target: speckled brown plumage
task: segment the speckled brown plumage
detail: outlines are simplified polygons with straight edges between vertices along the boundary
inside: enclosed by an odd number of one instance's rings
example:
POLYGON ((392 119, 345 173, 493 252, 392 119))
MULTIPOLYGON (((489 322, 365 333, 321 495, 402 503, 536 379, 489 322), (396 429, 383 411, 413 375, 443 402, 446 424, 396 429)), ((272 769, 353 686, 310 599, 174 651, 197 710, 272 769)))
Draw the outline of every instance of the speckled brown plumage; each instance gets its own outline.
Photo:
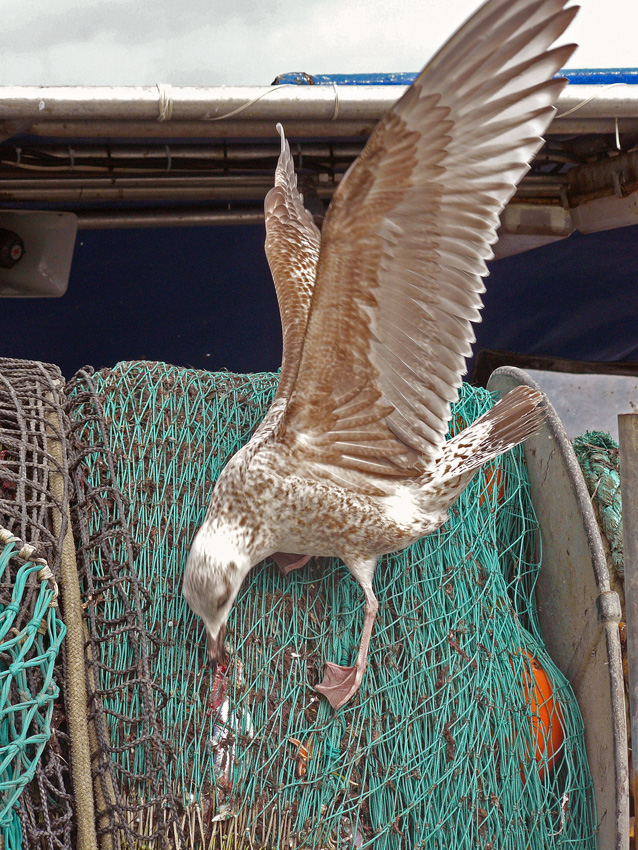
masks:
POLYGON ((375 130, 362 153, 338 185, 320 236, 299 195, 288 145, 284 139, 274 187, 266 198, 266 249, 280 304, 284 343, 282 375, 275 402, 251 441, 232 458, 217 482, 207 516, 193 544, 185 573, 184 592, 192 608, 204 619, 212 655, 219 651, 220 633, 244 576, 260 560, 277 552, 340 557, 360 583, 366 598, 364 630, 357 664, 347 669, 327 662, 320 690, 336 708, 348 700, 360 685, 377 604, 371 586, 378 556, 403 548, 443 524, 448 510, 479 466, 529 436, 543 419, 538 394, 519 387, 459 436, 445 442, 450 412, 474 338, 470 323, 479 319, 484 278, 501 212, 539 147, 564 81, 552 78, 571 54, 574 46, 550 49, 577 11, 564 8, 564 0, 488 0, 437 54, 375 130))

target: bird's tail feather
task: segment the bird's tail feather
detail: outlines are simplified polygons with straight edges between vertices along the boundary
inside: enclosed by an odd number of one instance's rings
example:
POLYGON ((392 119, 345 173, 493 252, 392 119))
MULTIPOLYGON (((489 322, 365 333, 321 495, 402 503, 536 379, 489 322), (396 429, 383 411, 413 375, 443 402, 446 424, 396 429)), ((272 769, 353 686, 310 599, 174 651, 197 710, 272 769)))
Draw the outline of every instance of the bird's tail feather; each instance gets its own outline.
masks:
POLYGON ((442 459, 437 469, 437 478, 444 480, 473 472, 486 462, 493 459, 531 436, 541 425, 546 415, 542 394, 528 386, 519 386, 512 390, 491 409, 460 433, 448 441, 444 447, 442 459))

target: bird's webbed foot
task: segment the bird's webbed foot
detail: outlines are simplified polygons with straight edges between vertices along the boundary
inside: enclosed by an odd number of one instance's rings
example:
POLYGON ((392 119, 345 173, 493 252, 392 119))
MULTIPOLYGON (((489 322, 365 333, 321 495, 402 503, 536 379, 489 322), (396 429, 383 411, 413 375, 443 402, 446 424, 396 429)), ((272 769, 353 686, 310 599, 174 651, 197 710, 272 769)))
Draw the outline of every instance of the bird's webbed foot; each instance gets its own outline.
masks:
POLYGON ((316 686, 316 690, 327 698, 333 708, 337 710, 347 703, 360 687, 366 664, 356 664, 350 667, 344 667, 331 662, 326 662, 323 679, 321 683, 316 686))

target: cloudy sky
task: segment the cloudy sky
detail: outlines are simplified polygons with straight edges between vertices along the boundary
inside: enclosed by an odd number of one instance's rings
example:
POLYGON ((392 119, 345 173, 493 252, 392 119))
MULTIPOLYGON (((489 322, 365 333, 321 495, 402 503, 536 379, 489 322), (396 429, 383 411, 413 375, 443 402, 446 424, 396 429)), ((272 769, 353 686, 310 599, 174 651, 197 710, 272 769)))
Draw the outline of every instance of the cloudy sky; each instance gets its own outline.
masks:
MULTIPOLYGON (((478 4, 478 0, 260 0, 63 0, 0 0, 3 33, 0 39, 0 85, 152 85, 159 82, 176 85, 269 84, 277 74, 288 71, 319 73, 382 71, 416 71, 478 4)), ((638 67, 637 0, 581 0, 582 8, 568 35, 580 45, 570 67, 638 67)))

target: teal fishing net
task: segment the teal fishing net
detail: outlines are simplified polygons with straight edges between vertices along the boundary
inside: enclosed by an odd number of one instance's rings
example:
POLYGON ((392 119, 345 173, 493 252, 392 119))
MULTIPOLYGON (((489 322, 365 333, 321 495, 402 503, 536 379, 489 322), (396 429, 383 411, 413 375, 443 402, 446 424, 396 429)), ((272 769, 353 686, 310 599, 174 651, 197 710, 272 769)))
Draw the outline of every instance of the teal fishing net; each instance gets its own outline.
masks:
MULTIPOLYGON (((378 564, 374 587, 380 607, 363 684, 355 698, 337 713, 313 690, 328 659, 346 664, 354 659, 363 623, 363 594, 342 564, 321 559, 284 578, 270 561, 253 569, 240 592, 229 621, 230 664, 210 679, 201 624, 190 612, 181 595, 182 574, 190 542, 205 513, 215 479, 230 456, 248 439, 272 400, 278 376, 196 372, 156 363, 134 362, 96 373, 84 369, 69 386, 70 444, 77 492, 76 535, 87 615, 89 688, 98 744, 93 770, 102 795, 98 831, 118 836, 129 847, 300 848, 510 848, 595 848, 595 812, 580 715, 570 688, 543 648, 534 604, 536 527, 521 450, 513 451, 481 470, 450 512, 450 519, 438 532, 378 564)), ((489 392, 464 386, 453 412, 452 431, 463 428, 494 404, 489 392)))
POLYGON ((38 362, 0 358, 0 847, 15 850, 22 847, 73 850, 75 820, 66 699, 61 687, 67 676, 63 598, 57 596, 57 583, 62 588, 63 543, 67 532, 67 511, 70 484, 65 462, 65 440, 66 422, 63 409, 62 377, 58 367, 38 362))
POLYGON ((42 754, 51 737, 53 712, 61 691, 54 679, 54 668, 66 629, 57 612, 58 590, 51 571, 45 561, 37 556, 33 547, 26 545, 6 529, 0 528, 0 666, 0 825, 4 849, 17 850, 22 847, 22 831, 17 809, 22 792, 34 778, 42 754))

